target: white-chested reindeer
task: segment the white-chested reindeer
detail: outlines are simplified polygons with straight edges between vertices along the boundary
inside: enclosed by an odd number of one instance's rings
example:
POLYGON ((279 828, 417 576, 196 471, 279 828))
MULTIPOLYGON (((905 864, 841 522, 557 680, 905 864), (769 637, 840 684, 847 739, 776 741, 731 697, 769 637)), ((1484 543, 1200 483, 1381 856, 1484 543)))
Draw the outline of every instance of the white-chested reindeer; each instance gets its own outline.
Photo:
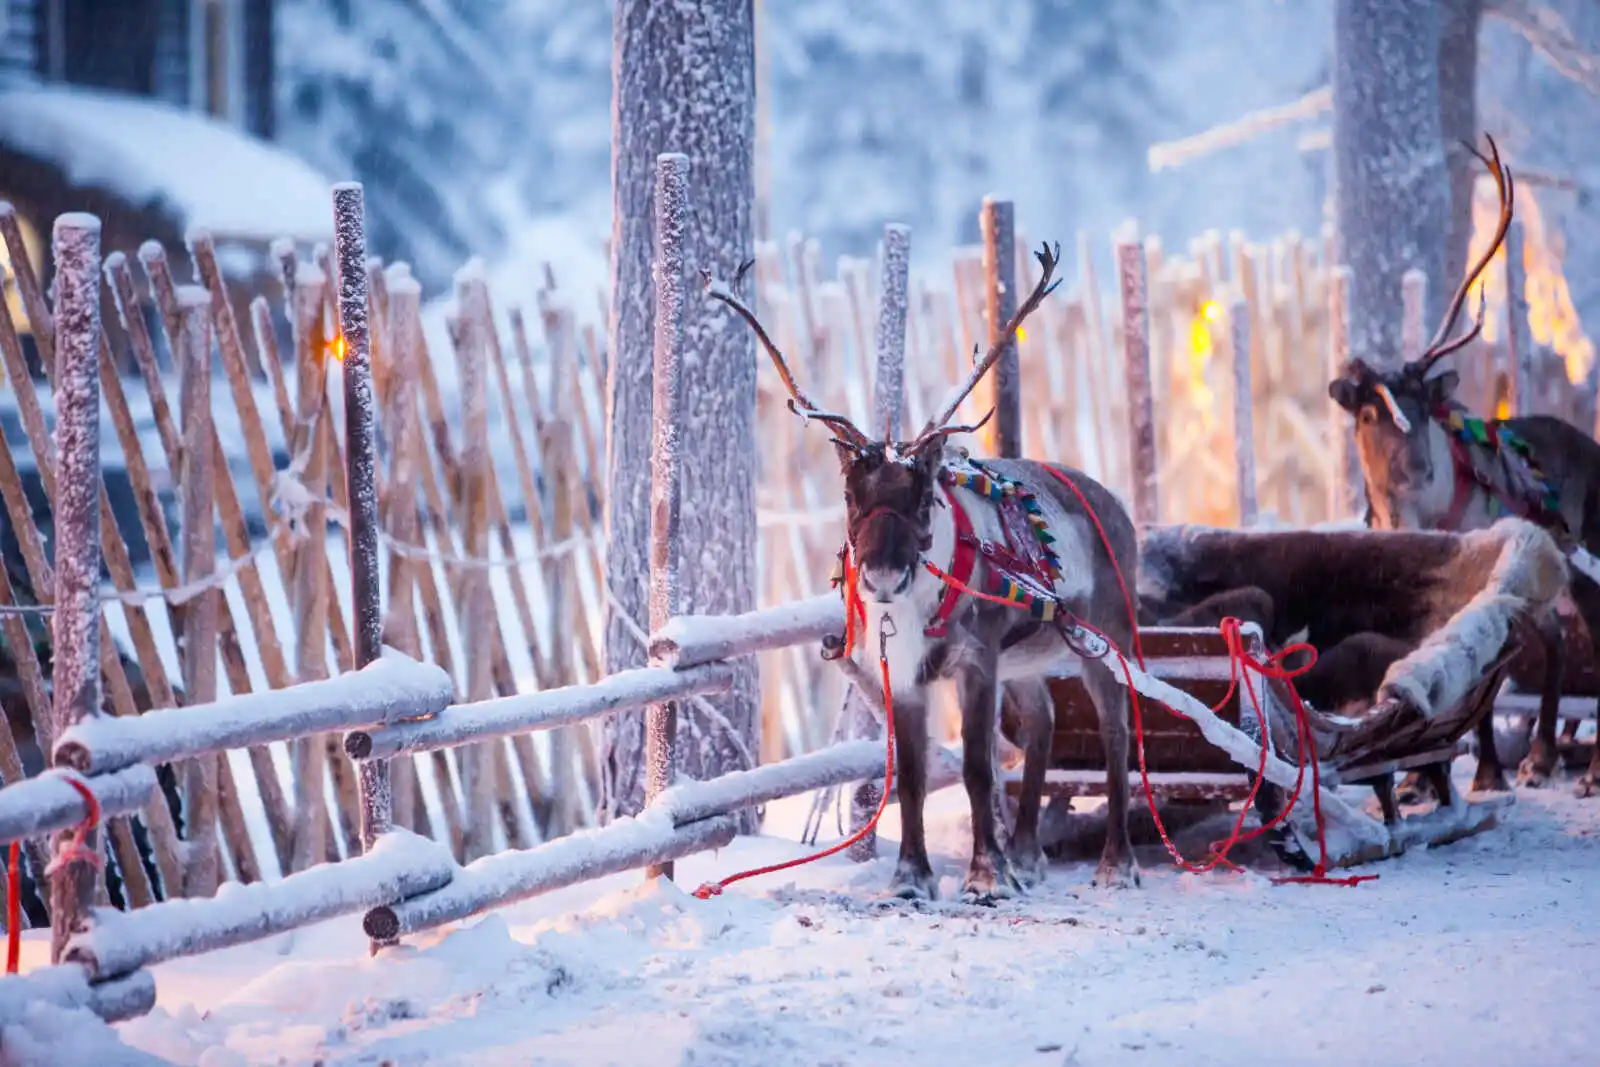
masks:
POLYGON ((819 410, 797 385, 783 357, 751 310, 726 286, 705 277, 709 294, 737 312, 752 328, 790 395, 791 411, 830 427, 842 467, 848 527, 845 551, 847 612, 868 658, 885 657, 898 749, 896 783, 904 833, 891 889, 902 898, 933 898, 937 882, 927 854, 923 821, 928 743, 927 688, 935 680, 954 680, 962 712, 963 776, 971 807, 974 848, 961 895, 970 902, 994 902, 1044 875, 1037 826, 1055 716, 1038 679, 1072 650, 1080 654, 1084 682, 1097 708, 1106 755, 1109 828, 1095 884, 1136 885, 1139 878, 1128 835, 1129 745, 1127 698, 1082 620, 1123 649, 1130 648, 1132 621, 1115 574, 1134 574, 1138 547, 1126 509, 1104 487, 1077 471, 1027 460, 972 460, 946 444, 950 436, 978 428, 951 424, 960 403, 994 365, 1019 326, 1053 288, 1060 247, 1036 252, 1043 270, 1039 282, 942 412, 911 441, 877 440, 840 415, 819 410), (1025 751, 1023 781, 1008 855, 999 843, 993 798, 997 715, 1011 740, 1025 751), (969 594, 973 591, 1013 599, 1007 605, 969 594), (1104 540, 1084 508, 1098 514, 1104 540))
MULTIPOLYGON (((1506 514, 1517 514, 1547 528, 1573 561, 1571 591, 1600 654, 1600 588, 1583 568, 1593 570, 1591 553, 1600 548, 1600 445, 1577 428, 1557 418, 1539 415, 1484 422, 1473 418, 1453 396, 1460 377, 1453 369, 1428 376, 1440 359, 1463 348, 1482 331, 1482 301, 1476 324, 1459 338, 1448 339, 1470 290, 1503 242, 1513 214, 1514 182, 1491 137, 1487 157, 1473 149, 1495 180, 1500 200, 1499 222, 1492 241, 1456 291, 1434 338, 1422 355, 1391 372, 1379 372, 1359 359, 1329 384, 1329 396, 1356 419, 1355 436, 1366 487, 1370 526, 1385 529, 1433 529, 1461 531, 1483 528, 1506 514)), ((1556 715, 1562 682, 1562 641, 1557 618, 1534 620, 1545 650, 1546 676, 1533 747, 1518 776, 1525 784, 1540 785, 1553 773, 1557 760, 1556 715)), ((1506 789, 1494 750, 1492 726, 1479 730, 1480 760, 1475 787, 1506 789)), ((1583 797, 1594 792, 1600 780, 1600 746, 1576 790, 1583 797)))

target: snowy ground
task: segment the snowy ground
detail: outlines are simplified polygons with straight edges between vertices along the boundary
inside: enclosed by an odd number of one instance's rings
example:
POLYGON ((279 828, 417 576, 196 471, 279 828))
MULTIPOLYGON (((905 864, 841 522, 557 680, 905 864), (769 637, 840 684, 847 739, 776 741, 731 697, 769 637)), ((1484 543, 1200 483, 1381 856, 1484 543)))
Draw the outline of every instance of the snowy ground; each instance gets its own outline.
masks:
MULTIPOLYGON (((738 886, 711 903, 629 874, 562 892, 369 958, 354 919, 156 970, 161 1003, 152 1015, 109 1030, 85 1017, 39 1017, 33 1028, 73 1042, 29 1057, 30 1034, 7 1029, 0 1062, 100 1065, 159 1062, 216 1067, 249 1064, 629 1064, 648 1065, 989 1064, 1000 1065, 1225 1064, 1592 1065, 1600 1024, 1594 1005, 1600 883, 1600 803, 1575 801, 1564 789, 1521 793, 1504 826, 1475 839, 1373 867, 1382 878, 1356 888, 1274 887, 1258 874, 1180 876, 1147 850, 1144 888, 1112 894, 1089 889, 1090 863, 1055 864, 1047 885, 1027 900, 990 911, 946 903, 918 911, 878 902, 891 860, 862 867, 840 860, 738 886)), ((934 798, 932 844, 943 861, 944 895, 953 895, 967 848, 963 798, 952 789, 934 798)), ((770 836, 679 864, 682 886, 801 851, 770 836)), ((791 801, 768 812, 773 831, 797 825, 805 803, 791 801)), ((37 964, 45 944, 31 940, 25 962, 37 964)))

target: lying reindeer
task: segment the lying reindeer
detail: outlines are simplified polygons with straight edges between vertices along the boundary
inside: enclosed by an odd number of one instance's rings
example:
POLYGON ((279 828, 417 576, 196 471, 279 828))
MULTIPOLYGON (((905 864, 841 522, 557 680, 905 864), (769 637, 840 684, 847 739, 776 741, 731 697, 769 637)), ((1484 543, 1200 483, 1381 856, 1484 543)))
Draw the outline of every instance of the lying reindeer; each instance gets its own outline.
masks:
MULTIPOLYGON (((1575 564, 1589 565, 1589 552, 1600 548, 1600 445, 1582 431, 1555 417, 1535 416, 1489 421, 1475 420, 1453 396, 1460 376, 1452 370, 1428 377, 1436 362, 1469 344, 1482 330, 1482 302, 1475 326, 1457 339, 1447 340, 1470 290, 1503 242, 1513 216, 1514 182, 1491 137, 1489 158, 1473 150, 1495 179, 1500 199, 1500 219, 1493 240, 1455 292, 1441 325, 1425 352, 1396 371, 1382 373, 1360 360, 1353 361, 1329 385, 1329 396, 1356 419, 1355 436, 1365 482, 1370 526, 1382 529, 1436 529, 1459 532, 1484 528, 1504 513, 1521 515, 1550 532, 1575 564)), ((1562 675, 1563 646, 1559 620, 1552 612, 1536 621, 1547 664, 1535 738, 1517 777, 1527 785, 1540 786, 1553 774, 1558 756, 1556 730, 1562 675)), ((1600 585, 1575 565, 1570 592, 1595 640, 1600 644, 1600 585)), ((1588 770, 1575 788, 1579 796, 1592 795, 1600 781, 1600 748, 1598 744, 1588 770)), ((1493 750, 1492 738, 1479 744, 1493 750)))
POLYGON ((1140 881, 1128 834, 1129 740, 1127 697, 1080 619, 1125 650, 1132 646, 1132 622, 1114 570, 1133 576, 1137 565, 1136 537, 1128 513, 1109 491, 1079 471, 1025 460, 971 461, 947 444, 948 437, 978 428, 951 424, 959 405, 994 365, 1019 326, 1052 289, 1060 251, 1040 250, 1041 279, 943 411, 911 441, 875 440, 841 415, 820 411, 798 388, 783 357, 754 314, 729 288, 704 276, 709 294, 730 307, 751 326, 791 397, 790 410, 831 428, 841 464, 847 515, 846 602, 851 631, 865 634, 868 655, 885 657, 898 755, 895 779, 904 833, 891 889, 903 899, 932 899, 938 884, 927 855, 923 819, 929 737, 927 688, 934 680, 954 680, 962 712, 963 776, 971 808, 974 845, 961 896, 969 902, 991 903, 1042 877, 1045 863, 1036 832, 1054 721, 1049 701, 1022 695, 1043 687, 1022 685, 1007 694, 1006 737, 1025 752, 1023 781, 1008 853, 1000 847, 994 803, 996 724, 1003 681, 1037 679, 1060 663, 1063 638, 1082 660, 1083 679, 1097 709, 1106 754, 1109 830, 1095 879, 1096 885, 1129 886, 1140 881), (968 594, 973 591, 1009 599, 1026 610, 968 594), (1100 519, 1101 536, 1083 503, 1100 519))

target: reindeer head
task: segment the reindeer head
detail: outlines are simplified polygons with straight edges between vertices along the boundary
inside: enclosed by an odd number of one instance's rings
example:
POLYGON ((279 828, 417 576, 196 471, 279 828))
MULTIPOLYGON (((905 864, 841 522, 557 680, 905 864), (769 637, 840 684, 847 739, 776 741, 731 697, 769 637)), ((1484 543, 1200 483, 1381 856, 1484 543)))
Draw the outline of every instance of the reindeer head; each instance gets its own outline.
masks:
POLYGON ((743 263, 730 286, 713 280, 708 272, 701 271, 708 295, 732 308, 751 327, 790 395, 787 406, 804 420, 820 422, 834 432, 833 441, 840 458, 846 504, 848 545, 864 593, 885 604, 910 590, 925 551, 931 546, 934 508, 938 505, 938 478, 947 437, 977 430, 994 414, 992 410, 975 425, 955 425, 951 421, 963 401, 997 362, 1020 325, 1058 285, 1053 276, 1060 261, 1060 247, 1044 246, 1035 254, 1042 268, 1039 281, 980 361, 975 357, 972 371, 943 409, 911 441, 895 441, 888 427, 882 440, 874 439, 842 415, 822 410, 800 390, 786 361, 752 310, 735 294, 752 264, 743 263))
POLYGON ((1331 399, 1354 417, 1357 448, 1370 498, 1398 503, 1421 492, 1435 476, 1429 426, 1436 412, 1451 401, 1460 376, 1451 370, 1429 377, 1436 362, 1466 346, 1480 334, 1485 314, 1481 288, 1477 319, 1472 328, 1458 338, 1449 339, 1472 285, 1477 282, 1504 240, 1512 218, 1514 183, 1509 170, 1502 164, 1493 138, 1489 138, 1489 157, 1468 146, 1494 177, 1500 200, 1500 218, 1492 241, 1457 288, 1436 334, 1422 354, 1392 371, 1380 371, 1360 359, 1351 361, 1327 389, 1331 399))

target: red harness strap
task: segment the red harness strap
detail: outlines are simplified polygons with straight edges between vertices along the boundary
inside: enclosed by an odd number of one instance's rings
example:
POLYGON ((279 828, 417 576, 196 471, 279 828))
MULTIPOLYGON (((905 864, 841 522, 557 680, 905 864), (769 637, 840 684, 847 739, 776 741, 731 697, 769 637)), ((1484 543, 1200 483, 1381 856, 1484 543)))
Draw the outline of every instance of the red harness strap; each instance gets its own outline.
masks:
MULTIPOLYGON (((969 585, 978 557, 977 540, 971 520, 949 486, 941 485, 953 517, 955 528, 955 544, 949 572, 962 586, 969 585)), ((945 636, 949 622, 959 604, 962 594, 958 584, 947 583, 938 608, 925 628, 925 637, 940 638, 945 636)))

